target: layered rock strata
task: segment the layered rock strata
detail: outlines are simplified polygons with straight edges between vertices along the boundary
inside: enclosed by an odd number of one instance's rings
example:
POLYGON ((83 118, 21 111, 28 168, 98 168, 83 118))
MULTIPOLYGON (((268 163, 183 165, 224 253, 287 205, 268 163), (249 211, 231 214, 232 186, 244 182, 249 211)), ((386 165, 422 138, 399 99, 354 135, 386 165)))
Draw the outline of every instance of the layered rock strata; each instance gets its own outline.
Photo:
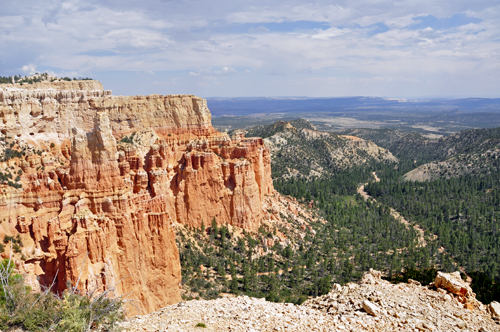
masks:
POLYGON ((1 90, 10 90, 14 89, 27 90, 83 90, 87 91, 98 90, 104 90, 101 82, 94 80, 81 80, 67 81, 63 80, 55 81, 47 81, 36 82, 31 84, 26 83, 22 84, 18 83, 6 84, 1 84, 0 87, 1 90))
MULTIPOLYGON (((0 131, 7 136, 20 138, 33 141, 46 140, 60 145, 66 137, 71 136, 71 128, 78 128, 86 132, 92 131, 94 124, 93 118, 100 112, 107 112, 113 132, 118 137, 146 128, 153 129, 162 136, 174 135, 190 139, 215 136, 219 135, 211 125, 211 115, 204 99, 190 95, 183 95, 163 96, 159 95, 137 96, 113 96, 109 90, 103 90, 99 82, 93 81, 58 82, 62 86, 56 85, 49 89, 22 89, 11 87, 0 86, 0 131), (79 87, 67 91, 66 87, 79 87)), ((49 83, 43 81, 44 87, 49 83)))
POLYGON ((21 234, 23 246, 18 262, 21 270, 31 279, 33 286, 54 284, 54 290, 61 292, 70 284, 84 291, 97 287, 104 288, 116 284, 118 292, 136 300, 142 314, 180 300, 179 285, 181 280, 178 250, 175 243, 175 224, 195 227, 208 225, 215 219, 218 224, 227 224, 257 231, 265 213, 263 206, 264 197, 273 192, 270 168, 270 154, 260 138, 230 137, 213 129, 209 111, 204 100, 193 96, 114 97, 102 90, 26 90, 4 89, 0 93, 0 125, 4 139, 12 139, 12 149, 22 147, 23 156, 0 163, 14 174, 21 174, 22 190, 1 184, 0 207, 0 236, 21 234))

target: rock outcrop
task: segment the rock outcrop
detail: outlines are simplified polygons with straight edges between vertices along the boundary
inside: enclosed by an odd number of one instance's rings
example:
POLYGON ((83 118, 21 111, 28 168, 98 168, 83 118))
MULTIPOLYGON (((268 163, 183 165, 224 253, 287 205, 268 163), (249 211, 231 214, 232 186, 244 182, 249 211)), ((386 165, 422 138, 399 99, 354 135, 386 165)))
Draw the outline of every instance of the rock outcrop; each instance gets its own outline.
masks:
POLYGON ((74 90, 82 90, 86 91, 103 90, 103 86, 99 81, 93 80, 84 80, 64 81, 66 80, 50 81, 46 80, 46 81, 37 82, 30 84, 26 83, 22 84, 18 83, 8 84, 1 84, 0 89, 5 90, 10 90, 14 89, 23 90, 65 90, 69 91, 74 90))
POLYGON ((457 272, 452 273, 448 273, 438 272, 434 283, 435 287, 445 289, 451 293, 455 295, 469 299, 476 297, 472 290, 470 286, 466 282, 461 279, 460 272, 457 272))
POLYGON ((382 279, 379 271, 370 270, 364 274, 362 281, 358 284, 352 283, 342 286, 335 284, 331 292, 325 295, 305 302, 303 305, 320 311, 334 318, 337 329, 345 329, 353 331, 454 331, 460 329, 467 329, 471 331, 493 331, 498 330, 498 326, 493 319, 486 306, 476 300, 469 286, 461 280, 459 272, 451 274, 439 272, 434 284, 427 287, 422 286, 417 282, 410 279, 407 284, 401 283, 396 285, 382 279), (464 296, 469 300, 464 303, 464 296))
MULTIPOLYGON (((21 234, 23 245, 21 253, 17 256, 20 270, 28 275, 33 285, 50 285, 55 279, 54 290, 61 292, 70 284, 84 291, 94 287, 108 287, 115 282, 119 294, 127 294, 137 302, 143 314, 180 300, 179 285, 181 280, 179 256, 175 241, 175 224, 198 227, 203 223, 208 226, 214 218, 218 224, 228 224, 256 231, 266 213, 263 209, 264 198, 274 191, 270 174, 270 154, 260 138, 230 137, 226 134, 217 132, 211 125, 211 117, 205 100, 194 96, 152 96, 116 97, 101 89, 95 81, 85 81, 84 90, 63 90, 66 85, 47 90, 22 90, 11 87, 0 89, 0 129, 5 140, 12 140, 10 148, 19 149, 22 155, 3 162, 0 166, 20 175, 21 190, 4 184, 0 185, 0 236, 21 234)), ((9 147, 2 141, 5 151, 9 147)))
POLYGON ((495 301, 493 301, 489 306, 489 310, 492 316, 495 320, 500 321, 500 303, 495 301))
MULTIPOLYGON (((7 136, 30 140, 37 142, 43 140, 59 144, 70 135, 73 128, 78 128, 86 132, 93 131, 95 115, 100 112, 107 112, 114 135, 118 138, 144 128, 151 128, 163 136, 174 135, 184 139, 191 139, 205 137, 222 136, 211 125, 211 115, 204 99, 190 95, 184 95, 162 96, 158 95, 138 96, 112 96, 110 90, 103 90, 99 82, 93 81, 74 81, 70 82, 57 82, 62 85, 47 89, 19 89, 0 86, 0 131, 7 136), (65 90, 66 87, 79 87, 83 89, 77 89, 65 90)), ((50 83, 43 82, 38 84, 46 85, 50 83)))

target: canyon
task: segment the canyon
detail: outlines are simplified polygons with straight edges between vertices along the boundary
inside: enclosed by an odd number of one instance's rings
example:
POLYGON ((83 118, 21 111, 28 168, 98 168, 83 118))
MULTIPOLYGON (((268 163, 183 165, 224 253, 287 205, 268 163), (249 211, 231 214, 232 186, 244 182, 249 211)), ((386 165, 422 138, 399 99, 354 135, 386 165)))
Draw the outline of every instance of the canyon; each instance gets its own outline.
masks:
MULTIPOLYGON (((256 232, 264 219, 269 217, 264 208, 263 201, 275 192, 272 184, 270 152, 261 138, 246 138, 242 133, 231 136, 217 131, 211 126, 211 114, 204 99, 190 95, 114 96, 98 82, 90 81, 44 82, 31 85, 9 84, 0 86, 0 123, 2 159, 0 169, 10 178, 17 176, 15 185, 9 180, 0 184, 0 238, 19 235, 23 246, 13 254, 18 268, 25 276, 32 288, 38 289, 52 285, 54 291, 61 292, 71 285, 83 291, 116 287, 116 293, 134 300, 139 313, 147 313, 179 301, 181 276, 178 250, 175 240, 175 226, 198 227, 215 222, 220 225, 230 225, 256 232)), ((9 257, 13 246, 12 242, 3 252, 3 257, 9 257)))

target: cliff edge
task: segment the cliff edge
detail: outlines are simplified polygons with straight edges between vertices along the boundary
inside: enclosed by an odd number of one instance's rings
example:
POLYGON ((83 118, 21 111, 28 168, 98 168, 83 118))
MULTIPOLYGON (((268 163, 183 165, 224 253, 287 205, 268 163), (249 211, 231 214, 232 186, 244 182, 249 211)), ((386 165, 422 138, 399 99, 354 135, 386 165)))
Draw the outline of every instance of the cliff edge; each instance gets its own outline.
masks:
MULTIPOLYGON (((211 124, 211 116, 205 100, 191 95, 162 96, 158 95, 125 97, 113 96, 96 81, 71 81, 46 86, 48 82, 30 89, 6 85, 0 86, 0 166, 10 177, 0 185, 0 237, 20 235, 23 246, 15 255, 20 271, 27 275, 33 287, 48 286, 54 281, 54 290, 61 292, 70 284, 84 290, 97 284, 105 288, 114 278, 119 292, 137 300, 142 314, 180 300, 179 286, 181 279, 179 256, 175 241, 175 228, 178 224, 194 227, 210 224, 214 219, 219 224, 228 224, 256 231, 265 215, 263 199, 274 191, 271 178, 269 150, 260 138, 246 138, 241 135, 231 137, 214 129, 211 124)), ((6 248, 4 256, 11 250, 6 248)))
POLYGON ((197 331, 202 323, 207 331, 378 331, 498 331, 498 324, 500 305, 496 301, 487 306, 476 300, 468 285, 454 275, 440 272, 432 286, 425 287, 410 278, 407 283, 392 284, 380 278, 382 272, 370 270, 359 283, 348 283, 345 287, 335 283, 332 290, 328 294, 308 300, 301 305, 268 302, 264 299, 251 298, 246 296, 230 297, 208 301, 204 300, 182 302, 176 305, 168 306, 148 315, 134 317, 120 324, 125 331, 157 331, 165 329, 172 329, 176 331, 197 331))

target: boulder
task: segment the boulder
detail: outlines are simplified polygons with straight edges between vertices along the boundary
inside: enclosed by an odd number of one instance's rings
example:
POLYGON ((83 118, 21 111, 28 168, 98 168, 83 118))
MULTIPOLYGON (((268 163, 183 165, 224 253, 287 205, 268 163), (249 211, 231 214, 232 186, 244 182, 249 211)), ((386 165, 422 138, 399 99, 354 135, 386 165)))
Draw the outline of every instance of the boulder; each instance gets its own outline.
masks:
POLYGON ((495 301, 492 301, 489 306, 489 310, 493 318, 498 319, 500 319, 500 303, 495 301))
POLYGON ((475 296, 470 286, 466 282, 461 279, 460 272, 456 271, 457 272, 450 273, 438 272, 434 283, 437 288, 442 288, 448 290, 450 293, 468 298, 474 298, 475 296))
POLYGON ((364 273, 361 282, 361 284, 376 284, 380 282, 382 273, 379 271, 378 271, 371 268, 370 269, 369 271, 364 273))
POLYGON ((421 283, 418 281, 412 279, 408 279, 408 284, 413 284, 419 286, 421 286, 421 283))
POLYGON ((362 306, 364 310, 368 313, 373 316, 377 316, 380 315, 380 308, 375 304, 367 300, 366 300, 362 302, 362 306))

